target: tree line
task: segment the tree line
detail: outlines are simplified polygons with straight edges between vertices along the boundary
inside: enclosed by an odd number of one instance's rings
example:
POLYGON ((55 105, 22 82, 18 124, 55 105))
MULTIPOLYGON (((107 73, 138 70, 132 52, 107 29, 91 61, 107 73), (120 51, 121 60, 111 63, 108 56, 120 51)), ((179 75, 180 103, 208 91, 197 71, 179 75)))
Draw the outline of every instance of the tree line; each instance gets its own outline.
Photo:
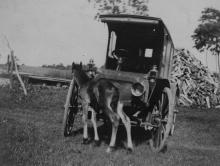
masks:
POLYGON ((40 67, 46 68, 50 68, 62 70, 71 70, 75 67, 77 67, 81 66, 80 68, 84 70, 96 70, 97 68, 95 64, 93 59, 90 59, 88 63, 86 64, 81 63, 83 62, 78 63, 74 62, 73 61, 71 65, 65 65, 62 63, 49 65, 45 65, 45 64, 40 67))
POLYGON ((71 70, 72 69, 72 65, 65 65, 62 63, 58 63, 60 64, 45 65, 45 64, 41 66, 44 68, 50 68, 64 70, 71 70))
POLYGON ((220 61, 219 57, 220 53, 220 11, 216 9, 212 8, 205 8, 202 12, 199 20, 199 24, 197 28, 194 31, 192 38, 194 41, 194 47, 201 52, 209 52, 213 55, 217 57, 217 64, 219 72, 220 74, 220 61))

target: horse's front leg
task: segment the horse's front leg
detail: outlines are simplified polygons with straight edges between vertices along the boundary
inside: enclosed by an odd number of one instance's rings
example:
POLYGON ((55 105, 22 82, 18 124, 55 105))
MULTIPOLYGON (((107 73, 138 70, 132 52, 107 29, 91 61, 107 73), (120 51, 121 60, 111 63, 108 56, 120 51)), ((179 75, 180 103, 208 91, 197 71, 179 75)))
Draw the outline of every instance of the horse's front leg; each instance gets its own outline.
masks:
POLYGON ((84 103, 82 105, 83 113, 82 117, 83 127, 83 144, 88 144, 88 106, 89 108, 88 104, 84 103))
POLYGON ((131 134, 131 124, 130 119, 123 111, 123 104, 119 102, 118 105, 117 110, 118 114, 122 120, 123 124, 125 125, 127 136, 127 145, 128 151, 133 151, 133 146, 131 134))
POLYGON ((96 113, 94 109, 90 107, 89 108, 89 112, 90 110, 92 115, 91 118, 91 123, 92 121, 94 131, 94 135, 95 145, 98 146, 100 145, 100 141, 97 129, 97 122, 96 124, 97 120, 96 117, 96 113))

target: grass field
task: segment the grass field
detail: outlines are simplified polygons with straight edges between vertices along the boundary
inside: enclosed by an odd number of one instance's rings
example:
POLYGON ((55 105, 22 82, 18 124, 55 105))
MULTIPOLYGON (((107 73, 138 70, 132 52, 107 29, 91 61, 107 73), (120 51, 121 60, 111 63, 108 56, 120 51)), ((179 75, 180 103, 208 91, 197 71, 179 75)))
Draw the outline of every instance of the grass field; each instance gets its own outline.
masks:
POLYGON ((48 68, 39 67, 27 66, 20 66, 19 71, 34 74, 32 75, 43 76, 48 77, 59 78, 72 79, 72 75, 71 70, 63 70, 48 68))
MULTIPOLYGON (((63 70, 52 68, 38 67, 22 65, 20 66, 19 67, 19 72, 29 73, 30 74, 40 76, 48 77, 57 78, 72 79, 72 75, 71 70, 63 70)), ((8 77, 7 69, 7 65, 3 64, 0 64, 0 77, 4 77, 2 78, 8 77)))
MULTIPOLYGON (((205 165, 216 166, 220 164, 220 110, 202 110, 186 108, 179 108, 180 111, 177 118, 176 130, 174 136, 168 138, 167 152, 156 154, 151 152, 149 145, 147 143, 146 135, 143 130, 132 128, 132 135, 134 143, 134 152, 130 154, 127 153, 124 146, 125 142, 125 131, 123 127, 120 128, 117 139, 118 149, 114 152, 110 154, 105 153, 108 144, 109 134, 101 125, 99 129, 99 133, 103 140, 100 147, 94 147, 92 142, 88 145, 82 145, 82 132, 80 119, 75 123, 77 132, 72 136, 65 138, 63 137, 61 127, 62 129, 63 107, 67 91, 63 89, 50 88, 50 89, 37 87, 39 88, 33 88, 27 99, 17 93, 21 91, 9 91, 8 88, 0 88, 0 166, 30 166, 34 165, 45 166, 105 166, 158 166, 163 165, 168 166, 190 166, 201 166, 205 165)), ((90 129, 90 136, 92 134, 90 129)))

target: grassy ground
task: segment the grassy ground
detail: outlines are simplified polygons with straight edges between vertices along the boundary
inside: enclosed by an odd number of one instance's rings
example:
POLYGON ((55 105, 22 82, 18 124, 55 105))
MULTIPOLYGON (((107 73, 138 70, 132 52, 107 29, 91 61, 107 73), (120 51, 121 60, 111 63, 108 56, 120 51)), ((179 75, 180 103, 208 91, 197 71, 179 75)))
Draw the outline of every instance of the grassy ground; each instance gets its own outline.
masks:
MULTIPOLYGON (((82 132, 80 119, 75 123, 77 132, 73 135, 67 138, 63 137, 61 127, 62 129, 63 107, 67 91, 68 90, 51 88, 50 89, 37 87, 39 88, 29 88, 29 94, 28 99, 19 94, 20 90, 9 91, 8 88, 0 88, 0 166, 30 166, 34 165, 51 166, 92 166, 101 166, 105 165, 110 166, 118 165, 123 166, 136 166, 151 165, 155 166, 164 165, 200 165, 219 165, 220 161, 220 110, 203 110, 184 108, 180 108, 180 113, 178 114, 175 134, 168 139, 168 148, 166 152, 157 154, 152 153, 148 144, 146 135, 144 131, 136 128, 131 129, 134 143, 134 152, 131 154, 127 154, 124 146, 125 140, 125 132, 123 126, 119 131, 117 139, 118 149, 114 152, 110 154, 105 153, 108 143, 109 133, 100 125, 99 132, 102 137, 103 141, 100 147, 94 147, 92 143, 88 145, 82 145, 82 132)), ((90 134, 92 135, 91 129, 90 134)))

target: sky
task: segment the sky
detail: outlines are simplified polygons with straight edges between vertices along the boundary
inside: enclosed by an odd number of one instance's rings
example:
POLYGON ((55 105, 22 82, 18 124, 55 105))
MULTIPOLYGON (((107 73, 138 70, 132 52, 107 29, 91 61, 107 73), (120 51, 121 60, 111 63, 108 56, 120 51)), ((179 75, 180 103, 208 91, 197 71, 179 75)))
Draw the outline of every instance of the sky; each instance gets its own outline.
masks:
MULTIPOLYGON (((23 63, 27 65, 38 66, 44 64, 55 64, 62 63, 66 65, 72 63, 72 61, 78 62, 82 61, 86 64, 90 58, 94 58, 96 64, 99 66, 104 63, 107 41, 107 26, 94 20, 95 11, 92 5, 86 0, 33 0, 0 0, 0 18, 1 22, 0 27, 0 63, 5 63, 7 55, 9 51, 5 37, 7 38, 16 55, 20 59, 20 63, 23 63)), ((162 18, 169 30, 173 39, 176 48, 185 48, 189 50, 203 61, 205 56, 201 56, 193 47, 193 43, 191 36, 198 24, 198 20, 201 15, 201 11, 206 7, 213 7, 220 10, 220 0, 149 0, 149 15, 162 18)), ((215 68, 213 57, 211 57, 209 61, 209 66, 211 69, 215 68)))

